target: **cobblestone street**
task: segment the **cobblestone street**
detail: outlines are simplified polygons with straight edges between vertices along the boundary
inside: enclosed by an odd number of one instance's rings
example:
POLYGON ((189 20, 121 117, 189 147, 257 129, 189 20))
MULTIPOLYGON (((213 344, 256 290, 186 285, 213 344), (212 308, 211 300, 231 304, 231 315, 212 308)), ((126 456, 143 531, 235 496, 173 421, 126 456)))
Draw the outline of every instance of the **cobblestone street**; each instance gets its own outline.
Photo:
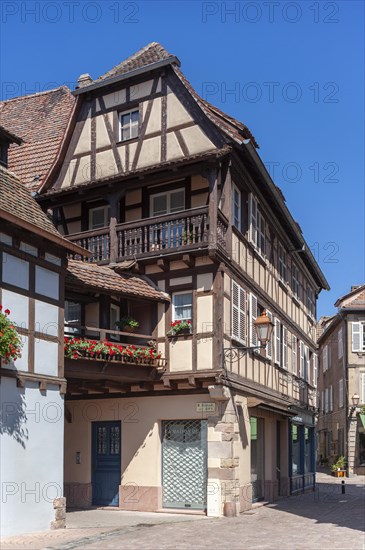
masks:
POLYGON ((289 550, 322 548, 363 550, 365 546, 364 526, 365 522, 365 489, 363 476, 346 480, 346 493, 341 494, 341 481, 324 474, 318 474, 316 492, 280 500, 276 503, 255 508, 236 518, 209 519, 202 516, 193 516, 173 514, 149 514, 102 510, 94 510, 83 512, 69 512, 67 521, 68 529, 2 539, 1 550, 6 550, 22 548, 26 550, 45 549, 69 550, 88 549, 186 549, 190 548, 207 549, 275 549, 289 550))

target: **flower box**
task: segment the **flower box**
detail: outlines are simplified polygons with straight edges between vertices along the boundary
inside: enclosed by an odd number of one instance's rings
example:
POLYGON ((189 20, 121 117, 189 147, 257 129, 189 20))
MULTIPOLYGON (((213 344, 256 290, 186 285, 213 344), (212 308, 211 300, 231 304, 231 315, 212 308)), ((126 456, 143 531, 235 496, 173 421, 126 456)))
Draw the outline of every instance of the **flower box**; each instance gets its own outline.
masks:
POLYGON ((332 471, 332 476, 337 477, 346 477, 346 470, 339 470, 335 471, 332 471))

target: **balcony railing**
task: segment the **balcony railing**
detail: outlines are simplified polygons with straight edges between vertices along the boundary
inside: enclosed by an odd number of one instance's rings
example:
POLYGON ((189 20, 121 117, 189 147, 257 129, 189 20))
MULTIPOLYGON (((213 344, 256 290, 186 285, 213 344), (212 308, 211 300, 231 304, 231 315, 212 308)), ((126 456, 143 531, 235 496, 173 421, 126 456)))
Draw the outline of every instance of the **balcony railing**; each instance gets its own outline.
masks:
POLYGON ((187 252, 208 247, 209 243, 214 242, 223 250, 226 246, 226 234, 228 226, 228 222, 222 214, 218 214, 216 234, 213 239, 210 233, 210 228, 208 212, 208 207, 201 207, 186 211, 140 220, 135 222, 119 224, 101 229, 68 235, 68 239, 89 250, 92 254, 88 261, 92 262, 105 263, 112 261, 121 261, 126 259, 159 256, 164 253, 183 251, 187 252))
POLYGON ((164 368, 166 365, 166 360, 160 356, 148 342, 152 340, 152 336, 143 334, 119 331, 90 326, 82 326, 75 324, 69 324, 64 327, 65 341, 65 355, 72 359, 84 358, 96 361, 100 360, 107 361, 113 361, 121 363, 147 365, 158 368, 164 368), (128 342, 124 341, 128 338, 128 342))

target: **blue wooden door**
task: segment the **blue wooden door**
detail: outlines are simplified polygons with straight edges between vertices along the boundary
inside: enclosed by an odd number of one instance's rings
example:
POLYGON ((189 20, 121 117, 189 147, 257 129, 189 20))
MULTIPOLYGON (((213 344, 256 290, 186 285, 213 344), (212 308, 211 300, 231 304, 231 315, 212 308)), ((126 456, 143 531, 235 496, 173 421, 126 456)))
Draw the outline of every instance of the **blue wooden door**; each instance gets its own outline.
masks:
POLYGON ((92 422, 92 501, 93 505, 111 506, 118 506, 119 502, 119 488, 121 477, 121 426, 120 421, 107 421, 103 422, 92 422))

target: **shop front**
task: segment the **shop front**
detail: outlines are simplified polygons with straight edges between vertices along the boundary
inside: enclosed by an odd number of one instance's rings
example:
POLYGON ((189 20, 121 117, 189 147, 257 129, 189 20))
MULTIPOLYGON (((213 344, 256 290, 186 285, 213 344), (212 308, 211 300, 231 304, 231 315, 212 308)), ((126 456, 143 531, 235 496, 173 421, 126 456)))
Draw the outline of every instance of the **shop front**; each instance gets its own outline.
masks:
POLYGON ((314 491, 315 485, 315 433, 313 416, 304 412, 290 419, 289 426, 289 466, 290 488, 290 494, 295 494, 312 488, 314 491))

